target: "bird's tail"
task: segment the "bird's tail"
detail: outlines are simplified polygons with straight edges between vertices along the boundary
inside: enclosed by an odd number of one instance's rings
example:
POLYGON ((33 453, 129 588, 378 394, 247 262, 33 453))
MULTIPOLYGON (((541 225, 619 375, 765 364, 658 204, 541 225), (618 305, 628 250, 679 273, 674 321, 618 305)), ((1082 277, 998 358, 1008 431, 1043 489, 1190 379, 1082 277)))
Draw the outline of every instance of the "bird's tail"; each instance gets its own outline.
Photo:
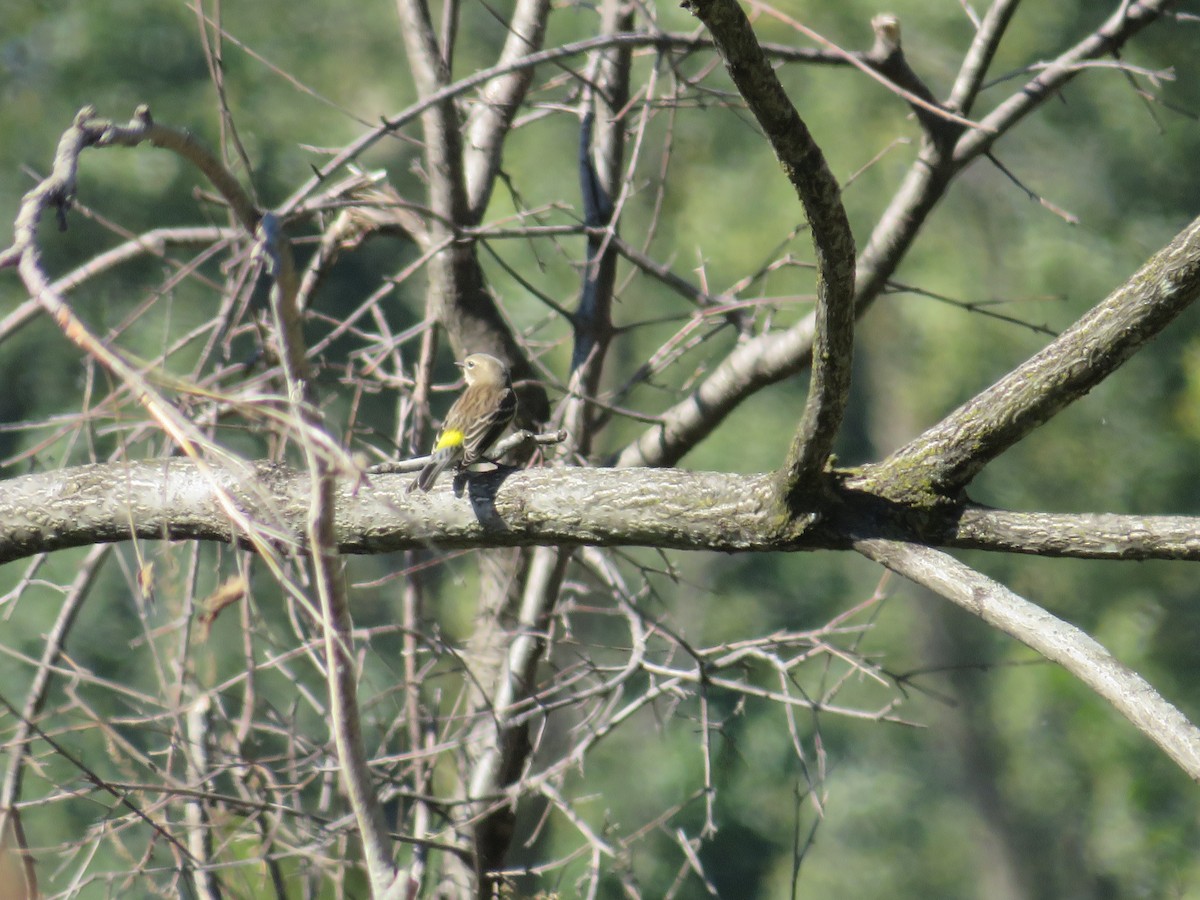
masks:
POLYGON ((443 448, 432 455, 429 461, 421 470, 407 489, 409 493, 418 489, 427 493, 432 487, 441 473, 453 463, 459 455, 460 446, 443 448))

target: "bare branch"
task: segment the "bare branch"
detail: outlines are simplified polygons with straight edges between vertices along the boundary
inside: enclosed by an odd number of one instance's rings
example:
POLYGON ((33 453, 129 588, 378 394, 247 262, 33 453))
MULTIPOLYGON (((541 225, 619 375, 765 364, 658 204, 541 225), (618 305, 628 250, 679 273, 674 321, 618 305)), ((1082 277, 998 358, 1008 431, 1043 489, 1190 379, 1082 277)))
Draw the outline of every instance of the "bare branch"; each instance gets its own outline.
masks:
POLYGON ((385 898, 402 878, 392 860, 388 830, 368 764, 368 754, 363 740, 358 695, 359 674, 351 649, 353 642, 349 603, 334 535, 334 478, 320 467, 311 471, 311 498, 308 529, 316 585, 322 614, 322 630, 331 719, 330 730, 337 752, 340 777, 358 826, 373 896, 385 898))
MULTIPOLYGON (((344 553, 370 553, 424 546, 522 546, 563 543, 646 543, 659 546, 732 549, 779 548, 791 540, 776 533, 777 517, 769 511, 768 477, 668 471, 636 474, 594 469, 536 469, 514 473, 503 471, 476 474, 453 484, 445 478, 428 495, 406 494, 404 476, 374 476, 367 482, 351 478, 340 483, 335 500, 338 549, 344 553), (695 505, 703 500, 705 512, 697 516, 695 505)), ((194 538, 222 541, 242 540, 237 521, 253 521, 257 532, 289 547, 303 545, 309 498, 308 475, 267 462, 248 469, 255 474, 207 463, 208 473, 186 459, 85 466, 9 479, 0 498, 0 563, 44 550, 140 537, 148 540, 194 538), (234 522, 220 500, 236 504, 234 522)))
POLYGON ((10 814, 21 796, 21 788, 34 722, 38 720, 47 698, 53 673, 83 602, 89 594, 99 571, 100 565, 107 556, 110 548, 98 545, 80 562, 77 574, 65 595, 56 620, 46 637, 41 656, 33 679, 30 685, 13 734, 8 740, 8 758, 0 788, 0 835, 5 833, 10 814))
POLYGON ((1135 672, 1119 663, 1107 650, 1087 634, 944 553, 930 548, 892 541, 868 540, 856 542, 855 549, 899 574, 949 600, 1060 665, 1112 705, 1196 781, 1200 781, 1200 731, 1135 672))
POLYGON ((953 534, 947 537, 946 546, 1035 554, 1041 556, 1124 560, 1169 559, 1200 561, 1200 520, 1186 516, 1147 516, 1089 513, 1019 512, 969 505, 955 519, 953 534))
POLYGON ((981 120, 981 130, 964 134, 955 148, 953 156, 955 165, 961 168, 987 150, 1025 116, 1037 108, 1083 70, 1079 63, 1114 54, 1137 33, 1163 16, 1166 11, 1175 5, 1175 0, 1119 0, 1115 13, 1094 32, 1054 60, 989 114, 981 120))
MULTIPOLYGON (((861 316, 880 295, 955 176, 989 148, 1018 121, 1053 95, 1051 88, 1059 88, 1078 73, 1077 61, 1113 52, 1148 25, 1162 16, 1172 1, 1121 3, 1124 14, 1118 13, 1094 33, 1058 59, 1063 63, 1045 70, 979 123, 983 127, 964 131, 951 151, 932 141, 926 141, 859 255, 855 279, 855 308, 861 316)), ((714 429, 750 395, 803 369, 811 360, 815 322, 810 316, 786 331, 764 334, 735 348, 692 393, 662 414, 661 423, 650 428, 618 454, 617 466, 672 466, 714 429)))
POLYGON ((946 105, 965 114, 969 114, 1006 29, 1021 0, 994 0, 977 28, 975 36, 962 64, 946 105))
MULTIPOLYGON (((529 88, 534 72, 533 66, 514 68, 481 86, 479 102, 471 112, 465 128, 464 167, 471 221, 480 222, 488 204, 500 165, 503 144, 514 117, 529 88)), ((549 0, 519 0, 508 23, 508 35, 496 64, 505 69, 542 48, 550 6, 549 0)))
POLYGON ((1131 278, 1044 349, 879 465, 899 481, 916 476, 924 490, 953 497, 990 461, 1097 385, 1172 321, 1200 295, 1200 217, 1148 261, 1131 278))
POLYGON ((817 303, 814 328, 814 366, 807 403, 781 476, 781 493, 795 504, 815 487, 833 446, 849 394, 853 339, 854 243, 837 183, 816 143, 793 106, 758 45, 749 22, 735 0, 691 0, 685 5, 708 26, 733 80, 757 118, 798 195, 809 220, 817 267, 817 303))

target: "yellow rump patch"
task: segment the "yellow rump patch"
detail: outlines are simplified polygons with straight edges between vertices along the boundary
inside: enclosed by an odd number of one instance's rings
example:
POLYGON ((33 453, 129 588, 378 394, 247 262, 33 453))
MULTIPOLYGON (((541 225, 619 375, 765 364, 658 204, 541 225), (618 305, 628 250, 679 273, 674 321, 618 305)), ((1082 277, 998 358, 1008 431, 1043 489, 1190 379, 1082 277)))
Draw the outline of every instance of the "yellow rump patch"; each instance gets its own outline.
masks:
POLYGON ((448 429, 441 434, 434 448, 434 452, 462 445, 464 438, 464 434, 461 430, 453 429, 448 429))

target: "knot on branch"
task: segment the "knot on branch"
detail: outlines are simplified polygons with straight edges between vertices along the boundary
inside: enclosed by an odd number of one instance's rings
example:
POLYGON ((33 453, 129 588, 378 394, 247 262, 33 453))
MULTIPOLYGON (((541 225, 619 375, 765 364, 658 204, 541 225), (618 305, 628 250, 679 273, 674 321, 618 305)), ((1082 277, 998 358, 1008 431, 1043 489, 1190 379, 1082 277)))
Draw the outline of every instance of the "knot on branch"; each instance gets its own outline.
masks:
POLYGON ((874 34, 873 46, 864 57, 864 61, 898 87, 910 95, 909 104, 922 128, 932 141, 942 146, 949 146, 965 129, 965 125, 947 118, 948 108, 938 100, 930 89, 908 63, 902 47, 902 31, 899 17, 884 12, 872 18, 871 23, 874 34))

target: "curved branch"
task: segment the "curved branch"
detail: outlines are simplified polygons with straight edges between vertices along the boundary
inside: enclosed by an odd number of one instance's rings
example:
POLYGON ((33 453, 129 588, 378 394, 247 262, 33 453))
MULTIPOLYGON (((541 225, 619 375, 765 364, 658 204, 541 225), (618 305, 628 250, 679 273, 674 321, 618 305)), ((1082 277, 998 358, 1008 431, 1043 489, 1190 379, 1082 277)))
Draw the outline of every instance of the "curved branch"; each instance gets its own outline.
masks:
POLYGON ((840 189, 819 148, 783 88, 757 42, 752 27, 736 0, 689 0, 684 5, 707 26, 735 84, 756 117, 802 203, 811 227, 817 271, 817 298, 813 335, 813 372, 806 406, 783 471, 781 487, 792 502, 815 486, 831 452, 849 394, 853 341, 854 241, 840 196, 840 189))
POLYGON ((866 540, 855 543, 856 550, 895 572, 949 600, 1025 644, 1050 661, 1056 662, 1111 704, 1195 780, 1200 782, 1200 730, 1135 672, 1118 662, 1103 646, 1083 632, 944 553, 930 548, 886 540, 866 540))
POLYGON ((260 214, 253 200, 230 170, 189 131, 165 126, 153 121, 149 107, 143 104, 135 109, 134 118, 125 126, 103 120, 87 121, 85 127, 100 128, 101 132, 96 142, 97 146, 121 146, 134 147, 145 142, 161 148, 171 150, 192 164, 204 174, 229 205, 239 223, 249 234, 253 234, 259 223, 260 214))
MULTIPOLYGON (((979 123, 981 128, 965 130, 952 150, 927 140, 860 253, 855 278, 855 314, 862 316, 881 293, 956 174, 985 152, 1023 117, 1049 99, 1056 90, 1080 72, 1077 62, 1114 52, 1145 27, 1162 16, 1172 0, 1121 4, 1127 15, 1117 15, 1062 56, 979 123)), ((617 466, 672 466, 719 425, 729 413, 762 388, 797 373, 810 363, 815 322, 810 315, 788 330, 764 335, 736 347, 690 395, 662 414, 659 421, 618 454, 617 466)))

